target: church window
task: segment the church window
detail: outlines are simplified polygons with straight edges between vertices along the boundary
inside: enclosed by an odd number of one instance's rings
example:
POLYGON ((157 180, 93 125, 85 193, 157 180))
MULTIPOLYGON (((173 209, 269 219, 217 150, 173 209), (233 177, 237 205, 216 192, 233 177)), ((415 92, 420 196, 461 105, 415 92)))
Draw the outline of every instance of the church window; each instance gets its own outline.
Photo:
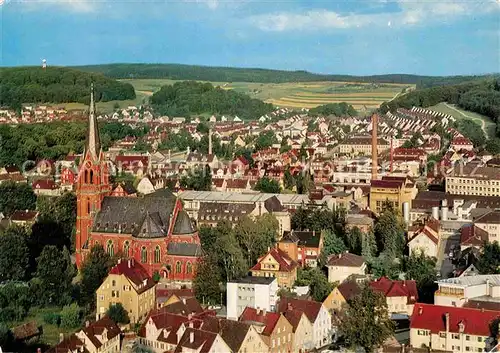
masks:
POLYGON ((123 252, 125 257, 127 258, 129 257, 130 247, 129 242, 127 241, 125 241, 124 246, 123 252))
POLYGON ((85 170, 84 175, 84 183, 87 184, 89 183, 89 171, 87 170, 85 170))
POLYGON ((188 261, 186 267, 186 271, 188 274, 192 273, 192 266, 191 262, 188 261))
POLYGON ((141 261, 142 263, 146 263, 147 261, 147 251, 146 247, 142 247, 141 250, 141 261))
POLYGON ((94 184, 94 174, 93 170, 90 170, 90 184, 94 184))
POLYGON ((176 263, 176 273, 181 273, 181 263, 182 262, 178 261, 176 263))
POLYGON ((114 256, 114 246, 112 240, 108 240, 107 245, 107 250, 108 254, 112 257, 114 256))
POLYGON ((160 263, 161 259, 160 245, 159 247, 158 244, 155 249, 154 256, 154 262, 156 263, 160 263))
POLYGON ((87 198, 87 214, 90 214, 91 210, 91 203, 89 198, 87 198))

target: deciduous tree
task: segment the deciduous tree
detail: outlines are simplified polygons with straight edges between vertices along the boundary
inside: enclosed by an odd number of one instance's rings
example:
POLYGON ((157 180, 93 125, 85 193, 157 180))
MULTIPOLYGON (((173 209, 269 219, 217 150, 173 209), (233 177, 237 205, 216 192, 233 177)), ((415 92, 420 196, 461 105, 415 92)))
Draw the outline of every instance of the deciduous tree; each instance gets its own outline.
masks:
POLYGON ((95 303, 95 293, 108 274, 110 269, 114 264, 108 253, 106 253, 101 245, 95 245, 81 267, 81 300, 83 304, 90 305, 92 308, 95 303))
POLYGON ((111 304, 106 312, 106 315, 112 320, 117 323, 122 324, 128 324, 130 321, 127 311, 123 307, 122 303, 114 303, 116 304, 111 304))
POLYGON ((0 234, 0 282, 8 280, 21 280, 26 279, 29 262, 29 249, 27 245, 27 241, 28 235, 25 228, 17 226, 11 226, 2 234, 0 234))

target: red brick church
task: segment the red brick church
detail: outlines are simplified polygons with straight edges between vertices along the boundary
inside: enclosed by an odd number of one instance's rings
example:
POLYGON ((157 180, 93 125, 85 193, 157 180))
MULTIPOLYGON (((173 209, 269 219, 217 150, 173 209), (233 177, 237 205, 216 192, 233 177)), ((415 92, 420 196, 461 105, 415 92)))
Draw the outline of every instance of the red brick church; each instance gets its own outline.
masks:
POLYGON ((119 196, 112 196, 112 187, 109 177, 109 169, 101 148, 92 89, 89 113, 88 128, 83 160, 80 165, 76 183, 77 206, 76 241, 76 262, 79 269, 94 244, 101 244, 110 255, 126 258, 133 258, 141 263, 151 276, 157 271, 163 278, 175 281, 186 282, 192 280, 198 259, 201 254, 201 247, 197 231, 188 215, 182 208, 182 204, 169 190, 161 190, 148 195, 135 197, 119 196))

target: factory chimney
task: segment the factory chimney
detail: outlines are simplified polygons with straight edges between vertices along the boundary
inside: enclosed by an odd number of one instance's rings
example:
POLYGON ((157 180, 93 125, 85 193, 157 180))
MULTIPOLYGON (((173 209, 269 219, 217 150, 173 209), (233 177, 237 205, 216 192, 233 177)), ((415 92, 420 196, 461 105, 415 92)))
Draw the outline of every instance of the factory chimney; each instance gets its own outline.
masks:
POLYGON ((212 155, 212 126, 210 126, 208 134, 209 141, 208 150, 208 154, 211 155, 212 155))
POLYGON ((376 113, 374 113, 371 118, 372 124, 372 180, 376 180, 377 179, 378 167, 378 152, 377 147, 378 143, 377 132, 378 121, 378 117, 376 113))

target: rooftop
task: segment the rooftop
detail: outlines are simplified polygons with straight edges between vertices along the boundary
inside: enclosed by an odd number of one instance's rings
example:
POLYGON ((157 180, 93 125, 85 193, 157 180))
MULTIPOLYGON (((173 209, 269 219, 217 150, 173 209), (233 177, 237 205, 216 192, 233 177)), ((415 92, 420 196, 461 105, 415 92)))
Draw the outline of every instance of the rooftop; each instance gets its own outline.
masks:
POLYGON ((459 287, 464 287, 475 286, 485 284, 488 280, 491 285, 500 286, 500 274, 489 274, 485 275, 467 276, 454 278, 442 279, 435 282, 439 285, 449 285, 459 287))
POLYGON ((252 276, 249 276, 242 278, 228 281, 231 283, 236 283, 255 284, 268 285, 275 281, 277 279, 274 277, 270 277, 252 276))

